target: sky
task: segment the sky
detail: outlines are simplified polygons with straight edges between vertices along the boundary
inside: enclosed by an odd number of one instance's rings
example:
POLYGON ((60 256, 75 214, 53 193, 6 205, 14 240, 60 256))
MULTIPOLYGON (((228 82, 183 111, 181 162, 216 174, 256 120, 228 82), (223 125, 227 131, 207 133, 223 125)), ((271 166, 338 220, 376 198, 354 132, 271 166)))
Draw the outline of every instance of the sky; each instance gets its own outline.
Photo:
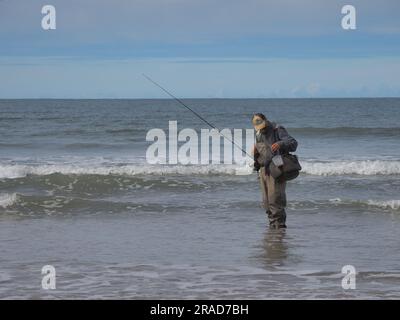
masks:
POLYGON ((400 97, 400 1, 396 0, 217 0, 0 0, 0 98, 166 98, 165 94, 142 77, 142 73, 146 73, 179 97, 204 98, 286 98, 309 97, 400 97), (41 12, 43 5, 53 5, 56 9, 57 30, 43 30, 41 23, 44 16, 41 12), (343 5, 352 4, 356 9, 356 30, 344 30, 341 25, 343 5))

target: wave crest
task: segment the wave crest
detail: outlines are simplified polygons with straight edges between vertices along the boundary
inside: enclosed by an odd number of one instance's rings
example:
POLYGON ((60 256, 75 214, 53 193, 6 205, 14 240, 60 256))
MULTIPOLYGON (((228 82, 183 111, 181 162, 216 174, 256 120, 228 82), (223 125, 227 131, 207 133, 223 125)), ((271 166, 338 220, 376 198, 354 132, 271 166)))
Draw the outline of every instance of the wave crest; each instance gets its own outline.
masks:
MULTIPOLYGON (((216 165, 154 165, 136 164, 122 165, 118 164, 96 165, 91 166, 74 164, 59 164, 25 165, 15 164, 13 165, 0 165, 0 179, 12 179, 25 177, 29 175, 38 175, 43 176, 58 173, 66 175, 117 175, 126 176, 149 175, 158 176, 169 175, 248 175, 252 173, 252 167, 245 165, 228 165, 224 164, 216 165)), ((392 160, 375 160, 353 161, 301 161, 303 174, 322 176, 345 175, 361 175, 365 176, 378 175, 400 175, 400 161, 392 160)))
POLYGON ((400 161, 392 160, 364 160, 362 161, 343 161, 321 162, 315 162, 307 161, 301 162, 303 168, 302 172, 307 174, 323 176, 338 175, 396 175, 400 174, 400 161))
POLYGON ((329 202, 335 205, 358 205, 371 207, 375 207, 385 209, 400 210, 400 200, 345 200, 338 198, 334 199, 330 199, 329 202))
POLYGON ((69 165, 39 165, 35 166, 19 165, 12 165, 0 166, 0 179, 10 179, 26 177, 28 175, 48 175, 57 173, 67 175, 121 175, 125 176, 148 175, 208 175, 222 174, 229 175, 238 175, 251 174, 252 168, 248 166, 238 165, 150 165, 115 165, 111 166, 101 165, 88 167, 90 166, 69 165))

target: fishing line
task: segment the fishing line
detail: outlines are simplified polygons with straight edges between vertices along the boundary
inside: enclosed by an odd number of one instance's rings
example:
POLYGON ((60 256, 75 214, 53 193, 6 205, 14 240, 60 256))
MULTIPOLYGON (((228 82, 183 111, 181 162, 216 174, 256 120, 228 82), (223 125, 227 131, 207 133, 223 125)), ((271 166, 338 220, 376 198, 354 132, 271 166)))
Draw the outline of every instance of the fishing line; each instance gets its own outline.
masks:
POLYGON ((231 139, 220 132, 220 130, 195 111, 188 106, 183 101, 176 97, 166 89, 152 79, 148 76, 146 74, 142 73, 143 77, 144 77, 149 81, 159 88, 176 101, 191 112, 197 117, 213 129, 217 130, 218 134, 224 138, 238 148, 244 153, 251 158, 254 158, 240 146, 231 139))

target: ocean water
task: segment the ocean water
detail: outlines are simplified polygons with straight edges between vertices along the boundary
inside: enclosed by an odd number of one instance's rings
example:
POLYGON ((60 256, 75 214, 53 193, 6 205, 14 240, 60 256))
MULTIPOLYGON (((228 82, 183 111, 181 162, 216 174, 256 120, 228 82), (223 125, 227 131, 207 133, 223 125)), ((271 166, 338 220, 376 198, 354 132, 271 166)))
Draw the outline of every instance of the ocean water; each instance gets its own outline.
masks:
POLYGON ((250 117, 254 112, 261 112, 285 127, 299 141, 298 154, 304 170, 297 179, 288 183, 288 229, 284 231, 268 231, 266 215, 260 205, 259 181, 246 163, 197 165, 151 165, 146 162, 146 151, 151 142, 146 141, 146 133, 153 128, 168 129, 168 121, 178 121, 178 130, 208 128, 197 118, 171 100, 0 100, 0 298, 56 299, 143 298, 177 299, 198 298, 258 299, 299 298, 337 299, 356 298, 400 298, 400 99, 210 99, 184 100, 195 110, 219 128, 251 129, 250 117), (56 290, 44 290, 41 286, 43 265, 53 265, 58 273, 56 290), (342 289, 342 268, 351 264, 356 270, 356 289, 342 289))

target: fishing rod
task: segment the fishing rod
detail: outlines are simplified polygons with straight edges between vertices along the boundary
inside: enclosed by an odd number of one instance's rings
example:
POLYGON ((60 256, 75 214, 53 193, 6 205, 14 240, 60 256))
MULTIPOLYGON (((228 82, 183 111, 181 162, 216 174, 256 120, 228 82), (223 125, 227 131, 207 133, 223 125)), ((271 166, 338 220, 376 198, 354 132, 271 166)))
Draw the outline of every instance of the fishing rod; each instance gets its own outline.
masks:
POLYGON ((220 132, 220 130, 195 111, 188 106, 180 99, 176 97, 166 89, 152 79, 148 76, 142 72, 142 76, 159 88, 176 101, 184 107, 191 112, 197 117, 213 129, 217 130, 218 134, 230 142, 244 153, 251 158, 254 158, 240 146, 231 139, 220 132))

